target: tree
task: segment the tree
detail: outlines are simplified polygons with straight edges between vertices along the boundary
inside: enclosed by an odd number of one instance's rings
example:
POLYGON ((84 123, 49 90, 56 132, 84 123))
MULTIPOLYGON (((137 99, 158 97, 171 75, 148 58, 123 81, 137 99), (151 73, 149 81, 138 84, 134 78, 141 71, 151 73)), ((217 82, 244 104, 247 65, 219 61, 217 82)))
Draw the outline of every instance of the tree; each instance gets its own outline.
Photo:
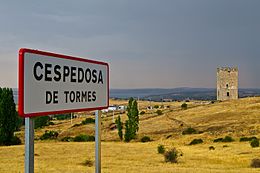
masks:
POLYGON ((49 120, 50 122, 50 117, 48 116, 39 116, 41 117, 36 117, 34 118, 35 122, 33 123, 35 123, 34 127, 35 129, 45 127, 43 126, 48 126, 49 120))
POLYGON ((124 138, 125 142, 130 142, 131 140, 131 131, 129 125, 129 120, 126 120, 125 125, 125 132, 124 136, 125 140, 124 138))
POLYGON ((188 106, 186 103, 183 103, 181 106, 182 109, 185 110, 189 107, 188 106))
POLYGON ((13 142, 15 138, 14 136, 14 132, 17 128, 18 115, 16 111, 16 106, 14 102, 12 89, 6 88, 4 88, 0 90, 0 144, 3 145, 11 145, 13 142))
POLYGON ((130 97, 127 109, 127 113, 128 119, 125 123, 126 128, 125 129, 125 141, 128 142, 131 140, 136 138, 136 135, 139 129, 139 115, 137 101, 130 97))
POLYGON ((123 125, 121 121, 120 115, 119 115, 115 122, 116 122, 117 128, 118 130, 118 134, 121 141, 123 138, 123 133, 122 128, 123 130, 123 125))

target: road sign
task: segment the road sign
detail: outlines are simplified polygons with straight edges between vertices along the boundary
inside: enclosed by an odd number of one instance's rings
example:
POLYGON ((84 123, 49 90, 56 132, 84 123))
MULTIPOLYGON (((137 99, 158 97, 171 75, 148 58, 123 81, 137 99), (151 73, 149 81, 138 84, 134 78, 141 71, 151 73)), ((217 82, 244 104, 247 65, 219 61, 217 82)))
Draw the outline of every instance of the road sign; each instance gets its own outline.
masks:
POLYGON ((18 103, 19 115, 25 117, 29 117, 61 113, 94 110, 99 110, 107 108, 109 104, 109 67, 107 63, 69 56, 29 49, 20 49, 19 54, 19 98, 18 103))

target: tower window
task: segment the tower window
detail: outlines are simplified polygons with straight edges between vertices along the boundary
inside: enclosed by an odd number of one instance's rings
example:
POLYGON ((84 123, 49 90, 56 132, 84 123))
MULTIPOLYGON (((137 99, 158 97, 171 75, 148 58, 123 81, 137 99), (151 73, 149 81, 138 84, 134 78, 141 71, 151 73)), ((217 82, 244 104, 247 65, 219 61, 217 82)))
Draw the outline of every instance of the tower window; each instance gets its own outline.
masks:
POLYGON ((226 84, 226 88, 228 88, 228 86, 230 85, 226 84))
POLYGON ((228 98, 230 95, 230 93, 228 91, 227 94, 228 98))

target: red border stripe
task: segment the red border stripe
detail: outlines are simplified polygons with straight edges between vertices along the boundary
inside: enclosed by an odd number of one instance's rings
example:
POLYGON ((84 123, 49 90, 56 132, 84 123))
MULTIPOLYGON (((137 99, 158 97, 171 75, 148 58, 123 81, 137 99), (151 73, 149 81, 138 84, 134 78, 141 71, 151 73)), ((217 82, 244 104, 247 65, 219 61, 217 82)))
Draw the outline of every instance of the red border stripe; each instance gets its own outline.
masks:
POLYGON ((21 48, 19 51, 19 55, 18 60, 19 58, 19 62, 18 69, 19 67, 18 74, 19 77, 18 82, 18 95, 19 93, 18 101, 18 112, 20 116, 25 117, 31 117, 48 115, 53 114, 57 114, 73 112, 90 111, 95 110, 99 110, 108 108, 109 104, 109 67, 108 63, 92 60, 85 59, 81 58, 64 55, 48 52, 41 51, 30 49, 25 48, 21 48), (31 53, 41 55, 50 56, 58 58, 66 59, 70 60, 86 62, 90 63, 103 65, 107 66, 107 105, 103 107, 88 108, 78 109, 65 110, 61 110, 46 112, 38 112, 25 114, 24 111, 24 54, 26 53, 31 53))

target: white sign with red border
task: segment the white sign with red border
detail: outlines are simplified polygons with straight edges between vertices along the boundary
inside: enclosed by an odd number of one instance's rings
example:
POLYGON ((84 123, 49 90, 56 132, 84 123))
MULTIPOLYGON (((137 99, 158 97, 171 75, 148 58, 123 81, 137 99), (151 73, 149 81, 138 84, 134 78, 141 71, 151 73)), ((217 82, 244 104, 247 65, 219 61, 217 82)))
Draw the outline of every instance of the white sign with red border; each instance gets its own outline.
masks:
POLYGON ((19 89, 18 107, 19 115, 25 117, 39 116, 53 114, 94 110, 106 109, 109 104, 109 67, 107 63, 69 56, 35 50, 29 49, 20 49, 19 54, 19 89))

